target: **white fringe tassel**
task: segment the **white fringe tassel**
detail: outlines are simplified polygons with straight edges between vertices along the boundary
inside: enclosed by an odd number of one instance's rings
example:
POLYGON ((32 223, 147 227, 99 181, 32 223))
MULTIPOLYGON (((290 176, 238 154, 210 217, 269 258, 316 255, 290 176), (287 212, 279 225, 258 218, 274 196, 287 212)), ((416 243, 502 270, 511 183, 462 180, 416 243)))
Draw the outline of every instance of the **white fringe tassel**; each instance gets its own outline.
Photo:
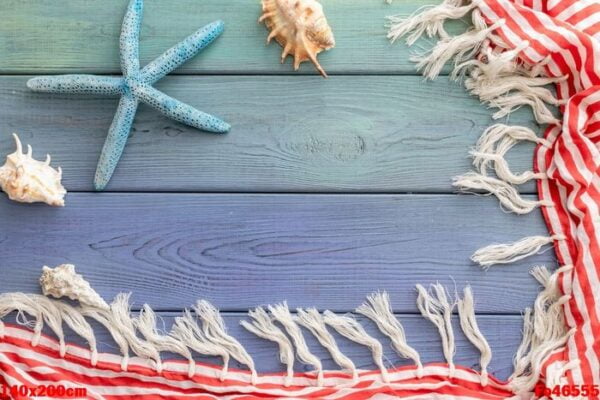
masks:
POLYGON ((188 377, 194 376, 196 365, 191 352, 184 342, 178 340, 171 336, 159 334, 156 325, 156 316, 153 310, 146 304, 145 304, 141 310, 138 318, 133 320, 135 326, 145 339, 160 352, 168 352, 178 354, 184 357, 188 360, 188 377))
POLYGON ((95 320, 106 328, 119 348, 122 357, 121 366, 122 371, 128 371, 129 353, 129 344, 127 339, 121 332, 121 328, 112 317, 110 308, 106 310, 88 306, 83 306, 80 310, 83 316, 91 318, 95 320))
POLYGON ((502 180, 488 176, 485 176, 475 172, 469 172, 465 174, 454 178, 453 182, 453 186, 458 188, 462 191, 467 192, 485 191, 490 194, 494 194, 506 209, 517 214, 525 214, 529 213, 540 206, 552 206, 551 202, 545 201, 527 200, 521 197, 520 193, 510 184, 502 180))
POLYGON ((284 384, 287 388, 291 385, 294 375, 294 364, 295 358, 293 345, 283 331, 273 323, 273 321, 266 311, 261 307, 249 311, 249 315, 252 319, 252 323, 244 320, 240 322, 243 327, 257 336, 264 339, 277 343, 279 347, 280 362, 287 366, 287 375, 284 384))
POLYGON ((91 325, 87 322, 82 314, 78 310, 71 306, 62 302, 54 301, 48 299, 59 311, 62 319, 76 334, 84 339, 88 344, 90 348, 91 358, 90 356, 91 365, 96 366, 98 359, 98 355, 96 339, 91 325))
MULTIPOLYGON (((138 356, 146 359, 150 359, 154 361, 156 370, 160 374, 162 371, 162 363, 158 349, 154 346, 138 337, 134 323, 131 317, 131 312, 129 302, 130 294, 121 293, 117 295, 110 305, 110 313, 107 319, 112 322, 112 325, 117 328, 119 332, 126 340, 129 348, 138 356)), ((106 310, 101 312, 107 313, 106 310)))
POLYGON ((533 236, 524 238, 516 242, 509 244, 496 244, 487 246, 478 250, 472 255, 471 260, 486 269, 495 264, 505 264, 512 263, 536 254, 541 250, 543 246, 550 244, 555 240, 560 240, 565 237, 556 235, 551 237, 541 236, 533 236))
POLYGON ((389 383, 389 375, 383 361, 383 348, 380 342, 368 334, 362 326, 354 318, 347 316, 340 316, 328 310, 323 313, 324 322, 335 330, 341 335, 354 342, 362 345, 368 347, 371 351, 375 363, 379 368, 381 373, 382 379, 384 383, 389 383))
MULTIPOLYGON (((34 334, 31 344, 34 348, 38 345, 41 335, 43 327, 43 316, 42 311, 35 300, 35 297, 20 293, 4 293, 0 295, 0 319, 4 318, 5 316, 14 311, 18 311, 18 320, 21 324, 29 327, 33 330, 34 334), (27 314, 35 318, 35 324, 28 321, 24 314, 27 314)), ((4 336, 4 325, 0 320, 0 338, 4 336)))
MULTIPOLYGON (((571 298, 567 295, 561 296, 557 283, 559 274, 567 272, 573 268, 572 266, 565 266, 558 269, 554 274, 550 275, 544 267, 535 267, 531 274, 545 286, 539 294, 535 302, 533 310, 529 308, 525 310, 524 318, 523 339, 516 353, 514 364, 514 373, 509 379, 514 392, 521 393, 531 392, 540 379, 543 364, 551 354, 561 349, 575 332, 575 328, 567 331, 564 319, 563 305, 571 298)), ((570 364, 564 366, 565 371, 576 366, 579 360, 571 360, 570 364)), ((547 377, 554 382, 560 377, 554 370, 554 377, 547 377)))
POLYGON ((544 145, 549 147, 550 143, 546 139, 538 137, 534 131, 529 128, 522 126, 511 126, 503 124, 494 124, 486 129, 479 139, 476 146, 477 151, 485 153, 491 153, 499 141, 507 137, 508 137, 516 141, 528 141, 544 145))
POLYGON ((502 124, 495 124, 484 131, 477 143, 475 147, 470 153, 473 157, 473 164, 481 175, 487 176, 487 169, 492 161, 494 164, 494 168, 498 177, 508 183, 519 185, 533 179, 544 179, 548 177, 543 173, 535 173, 532 171, 526 171, 520 174, 516 174, 512 173, 504 157, 511 148, 518 143, 524 141, 528 141, 549 146, 548 141, 542 138, 538 138, 534 132, 528 128, 520 126, 509 126, 502 124))
POLYGON ((481 382, 481 386, 487 386, 488 382, 488 374, 487 369, 492 357, 491 349, 487 341, 478 326, 476 319, 473 296, 471 288, 467 286, 464 290, 463 298, 458 300, 457 305, 461 328, 468 340, 479 350, 480 354, 481 382))
POLYGON ((208 341, 222 347, 228 351, 231 357, 248 366, 251 372, 251 376, 252 384, 256 384, 257 374, 253 360, 242 345, 233 337, 227 334, 226 326, 218 310, 211 304, 204 300, 198 301, 194 310, 198 316, 202 321, 203 333, 208 341))
POLYGON ((225 380, 228 369, 230 358, 230 354, 224 347, 209 341, 204 335, 198 324, 196 319, 189 310, 185 310, 183 316, 176 318, 170 334, 173 338, 183 343, 193 351, 203 355, 221 357, 223 361, 223 365, 220 376, 221 381, 225 380))
POLYGON ((450 37, 444 28, 444 24, 448 19, 456 20, 464 17, 474 9, 477 5, 477 1, 466 5, 461 5, 462 0, 446 0, 437 6, 427 6, 418 10, 410 16, 393 16, 387 17, 389 24, 389 31, 387 37, 393 42, 399 38, 408 35, 406 41, 409 45, 414 44, 424 33, 429 37, 438 36, 443 39, 450 39, 450 37))
POLYGON ((548 88, 542 86, 564 80, 564 78, 554 78, 522 76, 523 72, 516 69, 507 74, 501 74, 491 78, 479 64, 471 70, 470 77, 465 80, 465 87, 470 93, 479 97, 481 101, 489 106, 499 110, 493 115, 494 119, 502 118, 523 106, 530 106, 538 123, 543 124, 556 124, 560 121, 555 117, 548 105, 555 106, 562 104, 548 88))
POLYGON ((480 49, 483 43, 493 30, 504 24, 505 20, 501 19, 496 23, 484 29, 472 29, 460 35, 438 42, 428 53, 411 57, 411 61, 416 63, 417 70, 422 72, 423 76, 428 79, 432 80, 438 77, 442 69, 447 62, 453 59, 456 66, 474 57, 480 49))
POLYGON ((415 286, 418 292, 417 305, 422 315, 436 326, 439 332, 442 342, 443 352, 449 366, 449 376, 454 378, 455 370, 455 366, 453 360, 454 355, 456 351, 453 328, 451 321, 452 313, 455 303, 450 304, 448 300, 445 288, 440 284, 435 284, 430 287, 434 294, 430 294, 422 285, 415 286))
POLYGON ((339 365, 342 369, 347 370, 351 372, 353 381, 357 381, 358 377, 358 372, 353 362, 341 352, 333 336, 328 332, 323 318, 316 308, 312 308, 305 310, 299 308, 297 311, 297 321, 314 335, 322 346, 326 348, 331 355, 334 362, 339 365))
POLYGON ((323 368, 321 362, 318 357, 311 353, 306 343, 299 326, 295 323, 293 318, 285 301, 284 303, 268 307, 274 319, 278 321, 285 329, 292 339, 295 346, 298 357, 305 364, 313 365, 317 372, 317 386, 322 387, 324 382, 323 368))
POLYGON ((407 344, 404 329, 398 319, 393 314, 389 299, 389 295, 386 292, 373 294, 367 297, 367 302, 357 308, 356 312, 365 316, 372 320, 378 326, 379 330, 391 339, 393 347, 402 357, 413 360, 417 366, 416 375, 419 378, 423 376, 423 367, 418 352, 407 344))

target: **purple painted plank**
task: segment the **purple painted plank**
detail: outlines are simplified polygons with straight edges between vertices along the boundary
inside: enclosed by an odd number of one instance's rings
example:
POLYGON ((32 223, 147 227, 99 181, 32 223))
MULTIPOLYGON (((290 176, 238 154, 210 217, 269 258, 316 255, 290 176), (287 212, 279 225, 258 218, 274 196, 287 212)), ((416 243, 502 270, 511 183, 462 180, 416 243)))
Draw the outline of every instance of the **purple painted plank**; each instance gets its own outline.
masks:
POLYGON ((446 195, 297 195, 125 194, 100 194, 69 194, 66 208, 58 209, 38 205, 26 206, 0 199, 0 269, 2 273, 0 291, 37 291, 37 281, 42 265, 75 264, 105 298, 110 299, 119 291, 132 291, 135 303, 147 302, 159 310, 179 310, 204 297, 226 311, 246 310, 256 305, 287 300, 292 307, 309 306, 346 311, 354 309, 374 290, 390 291, 395 312, 416 313, 414 284, 439 281, 451 287, 472 284, 476 295, 478 313, 518 313, 533 302, 539 286, 527 272, 532 265, 554 265, 552 250, 509 266, 499 266, 485 272, 470 262, 469 256, 475 249, 493 242, 504 242, 535 234, 546 234, 539 212, 521 217, 502 213, 495 198, 446 195))

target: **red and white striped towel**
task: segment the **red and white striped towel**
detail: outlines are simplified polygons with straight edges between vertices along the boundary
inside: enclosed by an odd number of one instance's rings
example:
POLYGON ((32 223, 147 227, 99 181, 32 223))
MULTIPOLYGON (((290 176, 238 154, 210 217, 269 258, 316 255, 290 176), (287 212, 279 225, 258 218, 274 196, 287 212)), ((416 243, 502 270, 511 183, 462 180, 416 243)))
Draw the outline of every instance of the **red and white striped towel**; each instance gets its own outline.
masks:
POLYGON ((519 55, 532 66, 547 60, 544 68, 549 77, 567 76, 566 80, 556 83, 557 97, 565 102, 561 107, 563 118, 560 124, 549 127, 544 135, 551 145, 539 145, 535 154, 535 170, 547 173, 548 179, 538 180, 540 200, 549 200, 552 205, 542 208, 551 235, 564 236, 564 240, 555 240, 555 248, 560 265, 571 266, 559 275, 561 293, 569 298, 563 308, 568 329, 574 329, 574 334, 569 338, 565 348, 548 359, 547 368, 552 368, 552 363, 573 362, 567 373, 569 383, 583 385, 600 385, 600 2, 588 0, 516 0, 518 1, 496 0, 481 2, 480 9, 489 24, 504 18, 507 22, 495 31, 511 46, 516 47, 525 40, 530 43, 519 55))

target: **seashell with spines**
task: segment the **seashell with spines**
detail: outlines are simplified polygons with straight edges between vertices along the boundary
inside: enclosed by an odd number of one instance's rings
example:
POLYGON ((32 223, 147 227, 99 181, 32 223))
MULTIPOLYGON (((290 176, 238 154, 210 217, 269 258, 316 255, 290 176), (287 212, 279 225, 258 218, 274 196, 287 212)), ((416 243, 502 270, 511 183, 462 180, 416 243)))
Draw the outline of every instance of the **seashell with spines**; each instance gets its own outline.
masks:
POLYGON ((102 298, 81 275, 76 273, 74 264, 63 264, 52 269, 44 265, 40 280, 40 284, 43 294, 47 296, 51 296, 56 298, 67 297, 72 300, 78 301, 82 306, 88 306, 105 310, 109 309, 108 305, 102 298))
POLYGON ((323 11, 322 5, 316 0, 261 0, 263 13, 258 22, 264 22, 270 32, 267 40, 268 44, 273 38, 284 48, 281 58, 282 64, 288 55, 294 55, 294 69, 298 70, 301 62, 311 61, 323 76, 328 76, 317 60, 317 55, 324 50, 329 50, 335 46, 335 39, 323 11))
POLYGON ((39 161, 32 158, 32 148, 28 145, 27 153, 23 153, 22 145, 17 135, 13 133, 16 144, 16 151, 8 155, 5 163, 0 169, 0 187, 8 196, 12 200, 19 202, 28 203, 43 202, 53 206, 64 206, 64 198, 66 191, 61 183, 62 175, 62 171, 60 167, 56 170, 50 166, 51 158, 48 154, 45 161, 39 161))

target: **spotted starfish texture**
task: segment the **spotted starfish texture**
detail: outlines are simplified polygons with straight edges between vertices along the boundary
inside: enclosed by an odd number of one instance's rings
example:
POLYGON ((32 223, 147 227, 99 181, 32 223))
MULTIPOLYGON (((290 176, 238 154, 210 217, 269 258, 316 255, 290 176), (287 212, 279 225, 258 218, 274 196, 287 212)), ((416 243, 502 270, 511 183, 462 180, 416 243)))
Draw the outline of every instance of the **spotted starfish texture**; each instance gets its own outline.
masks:
POLYGON ((165 115, 177 121, 202 130, 217 133, 226 133, 230 128, 229 124, 213 116, 198 110, 163 93, 151 86, 156 82, 193 57, 210 44, 223 32, 224 26, 221 21, 214 22, 200 29, 164 53, 141 70, 139 63, 139 39, 143 8, 143 0, 131 0, 126 11, 120 37, 120 59, 123 77, 114 77, 90 75, 69 75, 36 77, 28 81, 27 86, 32 90, 40 92, 120 96, 120 102, 107 136, 98 164, 94 180, 94 188, 100 192, 106 187, 122 154, 130 132, 139 102, 143 102, 156 109, 165 115))

